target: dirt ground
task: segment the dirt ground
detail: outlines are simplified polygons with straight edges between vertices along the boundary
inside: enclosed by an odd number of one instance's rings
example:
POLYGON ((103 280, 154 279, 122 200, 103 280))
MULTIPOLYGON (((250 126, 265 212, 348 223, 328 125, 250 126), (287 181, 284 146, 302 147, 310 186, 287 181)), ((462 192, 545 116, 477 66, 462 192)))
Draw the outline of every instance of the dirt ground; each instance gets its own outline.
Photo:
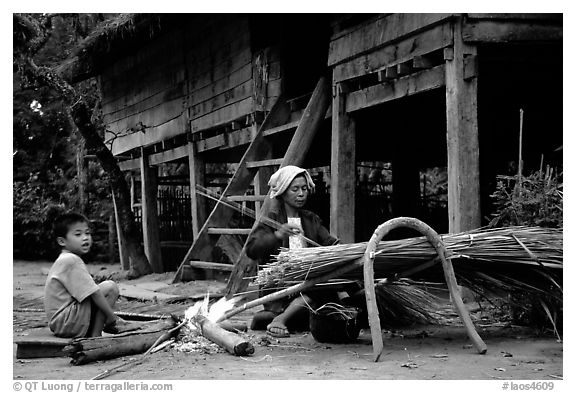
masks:
MULTIPOLYGON (((168 348, 148 356, 143 362, 106 378, 110 380, 224 380, 228 379, 273 380, 327 379, 346 380, 563 380, 563 344, 552 336, 538 336, 533 330, 501 323, 477 323, 479 332, 488 347, 486 355, 478 354, 455 317, 454 323, 440 326, 420 326, 395 332, 385 331, 384 351, 378 364, 372 361, 372 349, 369 331, 364 329, 356 342, 349 344, 325 344, 316 342, 309 333, 299 333, 283 339, 267 339, 264 332, 249 331, 245 334, 255 346, 255 353, 248 357, 237 357, 227 353, 183 352, 168 348)), ((13 261, 13 338, 26 335, 32 328, 46 325, 43 312, 32 311, 42 307, 43 286, 50 263, 13 261)), ((134 357, 126 357, 79 366, 71 366, 69 358, 16 359, 16 344, 13 344, 13 380, 36 380, 88 380, 106 370, 127 362, 134 357)), ((201 293, 208 288, 214 290, 219 283, 198 281, 168 286, 164 293, 201 293)), ((115 266, 89 264, 90 273, 105 276, 118 270, 115 266)), ((128 283, 152 281, 170 282, 170 274, 148 276, 128 283)), ((121 298, 117 310, 123 311, 134 302, 121 298)), ((238 318, 248 321, 257 308, 241 313, 238 318)), ((477 311, 472 317, 481 322, 477 311)), ((151 313, 149 303, 146 312, 151 313)), ((189 305, 179 305, 184 309, 189 305)))

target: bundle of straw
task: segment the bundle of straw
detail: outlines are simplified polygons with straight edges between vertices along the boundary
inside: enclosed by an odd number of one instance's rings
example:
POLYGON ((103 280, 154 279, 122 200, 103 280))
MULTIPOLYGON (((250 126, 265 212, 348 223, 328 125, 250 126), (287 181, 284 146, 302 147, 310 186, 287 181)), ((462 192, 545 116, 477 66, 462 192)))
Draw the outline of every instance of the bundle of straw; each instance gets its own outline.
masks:
MULTIPOLYGON (((457 275, 466 277, 475 282, 490 281, 490 285, 500 282, 505 288, 510 286, 525 289, 532 287, 542 290, 534 276, 551 278, 557 287, 561 287, 553 280, 562 273, 562 257, 563 253, 562 230, 536 227, 511 227, 494 229, 481 229, 458 234, 450 234, 442 236, 457 275), (525 276, 530 276, 531 280, 524 280, 525 276)), ((302 281, 319 276, 350 263, 363 256, 367 242, 322 247, 293 249, 282 249, 273 262, 263 267, 255 281, 262 286, 281 286, 286 282, 302 281)), ((424 236, 409 239, 380 242, 376 249, 374 262, 375 278, 403 276, 408 272, 429 265, 436 257, 436 251, 424 236)), ((344 277, 351 279, 362 279, 362 269, 356 269, 344 277)), ((436 272, 440 267, 436 264, 436 272)))
POLYGON ((415 285, 411 285, 406 281, 400 281, 390 282, 380 281, 375 287, 376 300, 379 313, 381 326, 385 328, 389 328, 403 326, 408 326, 415 323, 425 324, 441 322, 442 316, 439 306, 439 299, 435 296, 415 285))

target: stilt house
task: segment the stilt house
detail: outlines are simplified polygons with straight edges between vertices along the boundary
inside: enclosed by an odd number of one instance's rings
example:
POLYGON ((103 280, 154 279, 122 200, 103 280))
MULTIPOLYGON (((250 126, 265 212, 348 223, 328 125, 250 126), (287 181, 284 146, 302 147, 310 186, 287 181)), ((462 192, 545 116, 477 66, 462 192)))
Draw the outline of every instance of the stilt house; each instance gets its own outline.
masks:
POLYGON ((378 224, 398 215, 418 217, 440 232, 460 232, 487 224, 497 174, 514 174, 521 146, 525 172, 544 163, 561 162, 562 128, 562 14, 170 14, 148 15, 122 15, 114 28, 94 39, 77 60, 84 68, 75 71, 74 81, 97 76, 100 85, 107 144, 131 179, 134 211, 141 220, 146 254, 167 270, 178 270, 177 280, 186 272, 230 275, 229 290, 233 292, 244 286, 255 266, 242 253, 242 245, 254 225, 249 210, 259 217, 269 204, 267 179, 281 165, 294 164, 310 169, 319 191, 310 198, 311 209, 320 214, 329 230, 343 242, 366 241, 378 224), (240 210, 214 201, 222 196, 240 210), (519 146, 519 129, 523 128, 523 143, 519 146))

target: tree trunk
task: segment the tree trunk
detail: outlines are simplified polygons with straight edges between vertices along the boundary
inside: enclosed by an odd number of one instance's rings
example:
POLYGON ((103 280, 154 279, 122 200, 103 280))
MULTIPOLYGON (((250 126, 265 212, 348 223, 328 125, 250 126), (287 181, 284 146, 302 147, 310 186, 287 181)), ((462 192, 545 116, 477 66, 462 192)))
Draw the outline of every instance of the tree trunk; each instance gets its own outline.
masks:
POLYGON ((86 142, 86 147, 95 153, 100 162, 102 167, 108 175, 117 205, 120 229, 124 234, 130 262, 130 267, 129 276, 136 277, 151 273, 152 271, 142 245, 139 232, 135 222, 133 213, 130 204, 130 195, 126 180, 115 159, 111 152, 106 146, 98 134, 96 127, 92 122, 88 109, 82 100, 75 105, 71 105, 70 114, 73 120, 86 142))
POLYGON ((86 152, 85 149, 85 144, 83 139, 79 139, 79 145, 77 151, 77 169, 78 191, 78 201, 79 207, 81 212, 85 213, 88 203, 86 190, 87 182, 87 167, 85 157, 86 152))
POLYGON ((141 242, 141 237, 136 226, 130 203, 130 195, 124 175, 120 169, 112 153, 107 147, 98 132, 98 126, 92 119, 92 113, 83 96, 76 91, 68 82, 51 69, 37 66, 34 62, 33 55, 46 40, 46 32, 41 25, 30 18, 14 13, 14 36, 18 38, 14 42, 13 61, 17 66, 24 80, 33 82, 50 87, 69 105, 69 114, 73 122, 84 139, 86 149, 94 151, 103 169, 108 175, 117 205, 120 228, 125 236, 131 268, 128 275, 134 278, 152 272, 141 242))

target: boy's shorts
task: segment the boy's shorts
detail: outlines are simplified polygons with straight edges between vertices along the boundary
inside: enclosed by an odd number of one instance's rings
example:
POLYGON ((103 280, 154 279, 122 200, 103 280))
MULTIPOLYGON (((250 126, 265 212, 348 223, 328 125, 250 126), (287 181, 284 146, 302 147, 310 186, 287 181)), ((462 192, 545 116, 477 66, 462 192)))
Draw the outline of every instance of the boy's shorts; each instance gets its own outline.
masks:
POLYGON ((69 338, 86 337, 90 326, 92 310, 92 302, 90 297, 81 302, 79 302, 74 300, 60 309, 54 314, 49 322, 49 328, 57 337, 69 338))

